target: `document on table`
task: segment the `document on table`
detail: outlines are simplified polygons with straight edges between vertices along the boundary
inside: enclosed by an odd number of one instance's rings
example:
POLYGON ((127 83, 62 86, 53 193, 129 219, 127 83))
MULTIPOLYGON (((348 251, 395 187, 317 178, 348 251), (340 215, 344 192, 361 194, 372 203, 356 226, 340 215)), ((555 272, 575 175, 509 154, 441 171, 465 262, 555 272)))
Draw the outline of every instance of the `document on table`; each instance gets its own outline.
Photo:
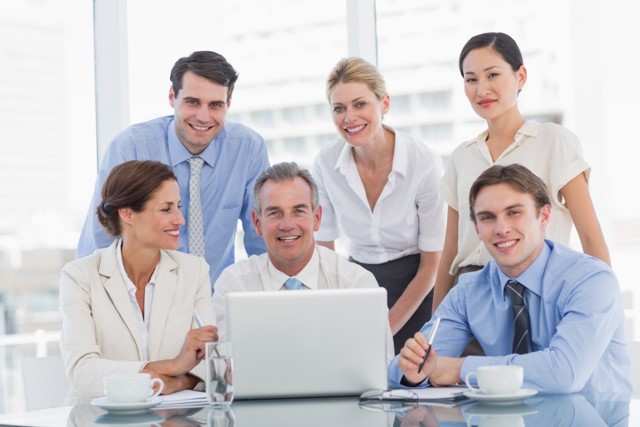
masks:
POLYGON ((208 405, 206 393, 192 390, 183 390, 170 394, 161 396, 162 402, 155 408, 184 408, 203 407, 208 405))
POLYGON ((361 400, 369 401, 373 400, 382 401, 415 401, 429 404, 453 406, 463 402, 468 399, 464 396, 464 392, 469 389, 465 386, 449 386, 447 387, 437 387, 415 388, 387 390, 382 392, 378 391, 365 392, 360 397, 361 400))

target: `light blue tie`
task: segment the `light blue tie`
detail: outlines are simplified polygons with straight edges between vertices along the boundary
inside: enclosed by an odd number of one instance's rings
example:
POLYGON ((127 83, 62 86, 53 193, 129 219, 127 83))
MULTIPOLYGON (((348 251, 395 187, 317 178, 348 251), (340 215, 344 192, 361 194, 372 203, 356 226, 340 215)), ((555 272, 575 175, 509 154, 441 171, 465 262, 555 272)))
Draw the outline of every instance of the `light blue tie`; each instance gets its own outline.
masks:
POLYGON ((191 157, 188 161, 190 162, 191 174, 189 182, 189 208, 188 213, 189 253, 197 256, 204 257, 205 253, 203 219, 200 195, 200 176, 202 167, 204 163, 203 159, 199 157, 191 157))
POLYGON ((303 284, 301 281, 296 278, 290 278, 285 281, 284 285, 287 290, 300 290, 303 284))

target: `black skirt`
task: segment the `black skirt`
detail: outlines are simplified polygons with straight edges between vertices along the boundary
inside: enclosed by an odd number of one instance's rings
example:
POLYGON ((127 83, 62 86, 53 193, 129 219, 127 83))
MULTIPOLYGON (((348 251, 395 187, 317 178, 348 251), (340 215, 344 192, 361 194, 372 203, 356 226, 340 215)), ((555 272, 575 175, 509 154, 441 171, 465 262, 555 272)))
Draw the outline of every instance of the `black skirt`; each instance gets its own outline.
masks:
MULTIPOLYGON (((372 273, 376 279, 379 285, 387 290, 387 304, 390 309, 400 297, 408 285, 417 273, 420 262, 420 254, 412 254, 399 259, 379 264, 368 264, 359 262, 350 256, 349 260, 361 266, 372 273)), ((403 327, 393 337, 395 353, 397 355, 408 339, 413 337, 431 317, 433 294, 433 289, 423 300, 415 312, 403 327)))

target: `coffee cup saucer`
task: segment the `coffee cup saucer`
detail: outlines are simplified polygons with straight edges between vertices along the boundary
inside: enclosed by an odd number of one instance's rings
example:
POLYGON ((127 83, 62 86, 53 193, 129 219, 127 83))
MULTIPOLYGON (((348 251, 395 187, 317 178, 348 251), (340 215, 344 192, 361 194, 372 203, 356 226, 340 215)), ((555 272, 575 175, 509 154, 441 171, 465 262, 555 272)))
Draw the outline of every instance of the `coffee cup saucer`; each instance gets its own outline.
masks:
POLYGON ((466 397, 488 405, 512 405, 520 403, 520 402, 537 394, 537 390, 523 388, 512 394, 487 394, 479 390, 468 390, 463 393, 466 397))
POLYGON ((158 405, 162 402, 162 398, 158 397, 152 398, 142 402, 126 403, 116 403, 109 400, 104 396, 92 400, 91 404, 105 410, 109 411, 109 413, 121 415, 141 414, 158 405))

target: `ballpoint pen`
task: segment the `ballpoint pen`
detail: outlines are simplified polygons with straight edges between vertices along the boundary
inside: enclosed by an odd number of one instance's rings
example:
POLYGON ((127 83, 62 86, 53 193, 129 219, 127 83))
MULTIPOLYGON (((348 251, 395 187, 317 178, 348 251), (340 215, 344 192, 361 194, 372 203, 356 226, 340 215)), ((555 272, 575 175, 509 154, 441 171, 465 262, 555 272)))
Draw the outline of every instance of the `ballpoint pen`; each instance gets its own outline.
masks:
POLYGON ((418 373, 420 373, 423 367, 426 362, 429 352, 435 338, 438 329, 440 324, 440 317, 436 318, 435 322, 432 328, 430 336, 428 340, 428 346, 424 357, 418 368, 418 373))
MULTIPOLYGON (((194 310, 194 317, 197 324, 200 328, 204 326, 204 323, 197 310, 194 310)), ((217 356, 220 357, 220 355, 217 348, 214 347, 214 350, 217 356)))
POLYGON ((194 310, 194 317, 197 324, 200 328, 204 326, 204 323, 202 319, 197 311, 198 310, 194 310))

